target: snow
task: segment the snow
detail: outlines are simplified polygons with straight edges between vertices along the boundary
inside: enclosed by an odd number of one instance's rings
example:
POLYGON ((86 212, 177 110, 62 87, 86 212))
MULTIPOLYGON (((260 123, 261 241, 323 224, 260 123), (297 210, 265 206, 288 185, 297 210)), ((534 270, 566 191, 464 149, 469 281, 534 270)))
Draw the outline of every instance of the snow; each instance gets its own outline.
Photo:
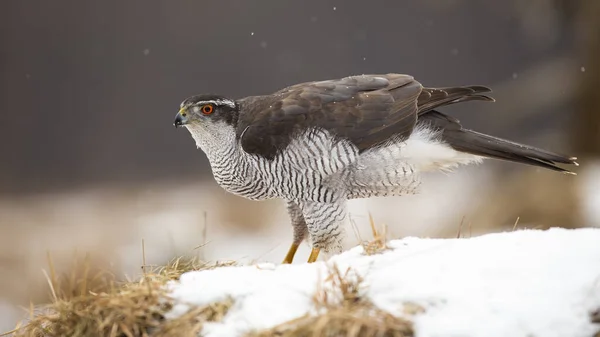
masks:
POLYGON ((363 254, 362 247, 356 247, 321 263, 284 265, 268 263, 185 273, 180 279, 169 284, 169 291, 177 303, 168 317, 176 317, 184 313, 193 305, 204 305, 231 297, 236 301, 222 322, 206 324, 203 331, 204 336, 238 336, 252 330, 268 328, 315 311, 311 298, 333 264, 343 271, 349 267, 364 278, 365 294, 375 305, 396 315, 402 315, 404 303, 415 303, 425 308, 424 313, 408 317, 414 322, 416 336, 590 336, 600 330, 600 326, 590 323, 589 313, 600 307, 600 229, 587 228, 574 230, 561 229, 539 230, 524 230, 458 239, 430 239, 408 238, 388 242, 390 250, 380 254, 368 256, 363 254))

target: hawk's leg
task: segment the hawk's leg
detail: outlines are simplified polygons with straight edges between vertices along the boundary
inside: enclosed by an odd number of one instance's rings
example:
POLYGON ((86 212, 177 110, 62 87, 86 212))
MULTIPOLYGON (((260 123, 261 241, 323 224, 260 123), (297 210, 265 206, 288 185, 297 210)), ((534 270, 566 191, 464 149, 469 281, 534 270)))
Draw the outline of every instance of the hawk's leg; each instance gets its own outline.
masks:
POLYGON ((306 223, 304 217, 300 208, 298 204, 293 201, 288 201, 287 204, 288 213, 290 217, 293 228, 293 241, 289 250, 283 262, 285 264, 292 263, 293 259, 298 248, 301 243, 305 238, 308 232, 306 223))
POLYGON ((310 201, 302 202, 300 206, 305 219, 312 246, 312 250, 308 262, 315 262, 321 250, 327 253, 338 253, 342 251, 343 227, 343 223, 347 217, 346 206, 346 200, 339 199, 329 203, 325 202, 312 202, 310 201))

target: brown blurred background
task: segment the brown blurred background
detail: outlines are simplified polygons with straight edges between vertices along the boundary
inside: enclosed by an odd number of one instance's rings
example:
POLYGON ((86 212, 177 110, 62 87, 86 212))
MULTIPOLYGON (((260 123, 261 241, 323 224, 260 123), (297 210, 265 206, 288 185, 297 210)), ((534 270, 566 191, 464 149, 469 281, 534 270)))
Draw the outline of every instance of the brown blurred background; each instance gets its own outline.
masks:
MULTIPOLYGON (((193 93, 210 92, 236 97, 270 92, 293 83, 365 73, 401 72, 413 75, 428 87, 475 84, 492 86, 497 103, 460 104, 447 109, 470 128, 580 157, 578 177, 490 161, 479 167, 462 169, 455 174, 430 176, 421 196, 352 202, 352 218, 364 239, 368 237, 366 214, 371 211, 377 223, 388 224, 391 237, 414 236, 453 237, 463 221, 462 236, 511 229, 519 216, 519 226, 532 228, 597 226, 600 222, 600 171, 594 161, 600 149, 600 67, 600 1, 548 0, 307 1, 147 1, 5 0, 0 3, 0 330, 10 329, 23 312, 18 306, 47 301, 48 289, 41 269, 47 269, 46 255, 50 254, 59 272, 68 272, 73 257, 89 254, 94 267, 135 278, 142 261, 141 242, 144 238, 147 263, 159 264, 179 255, 199 255, 208 259, 280 260, 292 237, 285 211, 278 201, 255 203, 225 194, 213 183, 207 161, 187 132, 173 129, 172 122, 180 101, 193 93)), ((350 231, 347 246, 356 245, 357 237, 350 231)))

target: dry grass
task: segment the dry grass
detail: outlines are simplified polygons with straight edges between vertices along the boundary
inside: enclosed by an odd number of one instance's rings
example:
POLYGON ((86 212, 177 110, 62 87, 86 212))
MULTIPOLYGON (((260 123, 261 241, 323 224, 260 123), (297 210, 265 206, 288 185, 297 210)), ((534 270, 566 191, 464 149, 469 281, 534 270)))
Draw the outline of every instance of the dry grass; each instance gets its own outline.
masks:
POLYGON ((348 269, 343 274, 337 267, 333 267, 325 282, 325 286, 319 289, 313 298, 316 315, 307 315, 267 330, 248 334, 252 337, 266 337, 270 336, 293 337, 346 336, 352 337, 363 336, 402 337, 414 335, 412 323, 405 319, 397 317, 375 307, 364 295, 364 288, 363 279, 357 274, 348 269))
POLYGON ((384 224, 382 232, 377 230, 372 216, 369 212, 369 218, 370 226, 372 231, 373 239, 369 241, 360 240, 365 254, 370 255, 379 254, 384 252, 390 248, 387 245, 387 228, 384 224))
MULTIPOLYGON (((600 308, 590 313, 590 319, 592 323, 600 324, 600 308)), ((595 337, 600 337, 600 330, 598 330, 594 336, 595 337)))
POLYGON ((600 323, 600 308, 597 309, 590 313, 590 319, 592 323, 600 323))
MULTIPOLYGON (((106 282, 104 290, 97 284, 92 292, 86 282, 73 282, 73 275, 58 277, 54 275, 51 261, 48 278, 54 302, 44 307, 32 309, 32 318, 15 332, 15 336, 39 337, 70 336, 113 336, 117 337, 150 336, 198 336, 205 322, 217 322, 223 319, 234 302, 230 299, 202 307, 192 308, 185 314, 175 319, 165 320, 165 314, 174 306, 164 288, 166 282, 176 279, 184 272, 195 270, 204 270, 233 264, 229 263, 208 264, 192 260, 176 259, 164 267, 143 266, 144 275, 139 281, 120 284, 113 281, 106 282)), ((406 337, 414 335, 411 321, 394 316, 377 308, 364 296, 365 286, 362 277, 349 269, 344 272, 333 266, 312 299, 316 315, 307 315, 265 331, 252 333, 252 336, 374 336, 406 337)), ((409 315, 420 312, 421 308, 411 308, 409 315)))
MULTIPOLYGON (((101 286, 95 285, 94 290, 90 290, 87 281, 90 277, 77 277, 73 275, 58 277, 54 274, 51 261, 48 276, 53 302, 49 305, 31 310, 31 318, 14 332, 15 336, 39 337, 70 336, 112 336, 116 337, 151 336, 196 336, 205 322, 220 321, 234 302, 229 299, 225 301, 191 309, 185 314, 175 319, 166 321, 165 315, 174 305, 164 289, 165 282, 176 279, 186 271, 209 269, 233 264, 229 263, 205 264, 194 259, 186 260, 179 258, 164 267, 143 266, 144 275, 139 281, 120 284, 111 279, 101 286), (84 280, 78 282, 71 280, 84 280)), ((84 266, 83 270, 90 269, 84 266)))

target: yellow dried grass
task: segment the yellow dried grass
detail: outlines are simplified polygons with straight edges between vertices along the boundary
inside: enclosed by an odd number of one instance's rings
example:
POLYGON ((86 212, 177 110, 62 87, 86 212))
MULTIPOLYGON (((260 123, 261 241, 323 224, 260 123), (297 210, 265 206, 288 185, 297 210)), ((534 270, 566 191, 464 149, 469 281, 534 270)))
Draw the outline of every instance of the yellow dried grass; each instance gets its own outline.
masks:
POLYGON ((234 264, 230 262, 210 264, 191 259, 177 258, 164 267, 141 266, 144 271, 143 277, 135 282, 118 283, 111 279, 98 283, 90 291, 89 280, 98 280, 97 276, 89 278, 89 266, 77 267, 70 276, 57 277, 50 259, 47 277, 53 300, 51 304, 30 310, 30 319, 12 332, 17 337, 100 336, 123 337, 154 336, 197 336, 205 322, 219 321, 227 312, 233 303, 231 299, 201 307, 192 308, 186 313, 178 318, 166 320, 165 315, 174 306, 164 287, 167 281, 176 279, 183 273, 188 271, 210 269, 234 264), (82 269, 87 272, 83 274, 75 274, 82 269))
POLYGON ((355 337, 370 336, 393 337, 405 337, 414 336, 412 322, 403 318, 397 317, 374 306, 364 295, 363 278, 349 269, 343 273, 335 266, 330 269, 329 275, 325 280, 326 287, 320 287, 314 296, 313 301, 317 314, 312 315, 308 314, 292 321, 286 322, 271 329, 250 333, 248 337, 266 337, 270 336, 291 337, 309 337, 340 336, 355 337))

